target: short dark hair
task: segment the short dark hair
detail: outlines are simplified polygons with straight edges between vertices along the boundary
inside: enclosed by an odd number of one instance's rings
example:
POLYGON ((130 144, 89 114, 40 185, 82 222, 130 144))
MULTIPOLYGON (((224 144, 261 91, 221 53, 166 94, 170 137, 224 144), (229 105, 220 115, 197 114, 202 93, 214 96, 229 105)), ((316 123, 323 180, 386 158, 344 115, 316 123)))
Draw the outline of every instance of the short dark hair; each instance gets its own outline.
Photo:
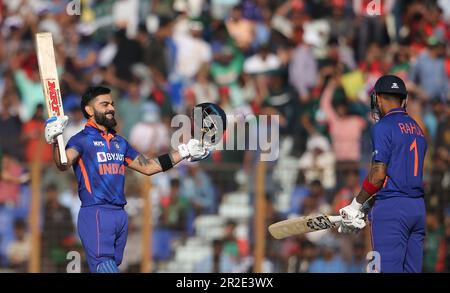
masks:
POLYGON ((399 102, 399 104, 402 104, 403 100, 406 99, 406 96, 398 94, 386 93, 380 93, 380 94, 383 98, 388 100, 395 101, 399 102))
POLYGON ((80 106, 82 111, 85 118, 88 119, 90 118, 89 114, 86 112, 85 108, 91 100, 95 99, 97 96, 101 95, 110 94, 111 90, 108 88, 101 86, 96 86, 94 87, 89 87, 83 95, 82 94, 81 102, 80 106))

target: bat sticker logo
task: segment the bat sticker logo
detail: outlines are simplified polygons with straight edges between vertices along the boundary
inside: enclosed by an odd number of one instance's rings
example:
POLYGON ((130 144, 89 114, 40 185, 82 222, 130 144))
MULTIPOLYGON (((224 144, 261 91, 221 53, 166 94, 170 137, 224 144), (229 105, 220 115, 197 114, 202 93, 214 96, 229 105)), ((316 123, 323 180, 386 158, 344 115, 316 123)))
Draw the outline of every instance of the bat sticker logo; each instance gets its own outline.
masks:
POLYGON ((323 216, 319 216, 308 220, 306 224, 309 228, 316 231, 319 230, 328 229, 332 227, 333 227, 333 225, 327 217, 323 216))
POLYGON ((48 80, 47 83, 48 91, 50 99, 50 107, 55 115, 56 116, 60 116, 59 97, 56 87, 55 81, 48 80))

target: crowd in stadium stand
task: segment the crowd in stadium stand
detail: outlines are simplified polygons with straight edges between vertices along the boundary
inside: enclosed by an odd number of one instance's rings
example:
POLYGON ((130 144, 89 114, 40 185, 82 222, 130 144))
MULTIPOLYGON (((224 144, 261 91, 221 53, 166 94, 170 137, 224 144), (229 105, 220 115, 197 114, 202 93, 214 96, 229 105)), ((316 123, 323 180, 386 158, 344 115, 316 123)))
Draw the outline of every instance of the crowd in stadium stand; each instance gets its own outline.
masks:
MULTIPOLYGON (((408 111, 426 133, 428 149, 425 173, 427 220, 423 271, 428 272, 450 272, 450 0, 382 0, 374 7, 369 0, 82 0, 78 1, 0 0, 0 269, 26 272, 31 250, 29 214, 31 198, 30 165, 38 156, 42 163, 41 272, 65 272, 67 251, 82 251, 76 231, 77 214, 80 207, 75 177, 72 171, 61 173, 53 165, 51 145, 42 145, 46 113, 33 41, 34 32, 47 31, 53 33, 65 113, 71 118, 64 134, 65 141, 84 127, 85 121, 79 106, 82 93, 91 85, 103 85, 112 88, 119 131, 138 151, 151 157, 171 150, 171 119, 178 114, 189 114, 193 106, 203 102, 218 103, 230 116, 279 115, 278 125, 280 134, 278 159, 266 163, 264 186, 267 202, 266 225, 290 217, 319 212, 336 213, 358 193, 371 159, 370 127, 374 122, 371 116, 369 95, 377 78, 384 74, 396 74, 405 81, 409 92, 408 111)), ((153 226, 152 251, 155 272, 176 271, 176 261, 187 250, 191 258, 206 245, 210 252, 199 257, 189 266, 178 268, 198 272, 252 272, 254 244, 254 220, 256 169, 262 150, 216 150, 210 158, 198 164, 183 163, 171 171, 150 177, 153 226), (234 217, 224 212, 238 196, 244 197, 251 212, 246 216, 234 217), (219 233, 203 233, 200 224, 212 225, 207 216, 219 220, 219 233)), ((343 236, 332 230, 277 241, 267 234, 264 268, 265 272, 366 272, 366 253, 371 250, 369 228, 356 235, 343 236)), ((130 221, 129 236, 121 271, 138 272, 141 263, 142 207, 140 184, 142 178, 131 172, 127 176, 126 191, 130 221)))

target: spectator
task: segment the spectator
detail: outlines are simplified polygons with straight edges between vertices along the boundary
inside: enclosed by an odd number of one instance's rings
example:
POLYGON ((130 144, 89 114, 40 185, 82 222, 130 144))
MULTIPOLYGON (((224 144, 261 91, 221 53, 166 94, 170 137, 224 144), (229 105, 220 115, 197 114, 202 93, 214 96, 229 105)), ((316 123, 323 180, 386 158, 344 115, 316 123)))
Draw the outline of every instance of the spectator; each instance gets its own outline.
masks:
POLYGON ((369 44, 376 43, 383 46, 389 43, 390 40, 387 31, 385 22, 383 16, 389 14, 396 1, 390 0, 384 0, 381 5, 379 14, 373 15, 368 13, 370 2, 369 0, 353 0, 353 7, 356 17, 357 37, 357 60, 359 61, 363 60, 366 53, 367 47, 369 44))
POLYGON ((349 113, 348 103, 345 98, 336 103, 335 109, 332 105, 332 99, 337 87, 337 82, 333 80, 329 82, 324 91, 320 103, 321 109, 325 114, 328 122, 332 145, 336 158, 337 183, 339 187, 342 183, 342 172, 347 169, 352 168, 359 168, 359 163, 361 156, 360 142, 363 131, 367 125, 366 121, 361 117, 349 113))
POLYGON ((232 273, 236 267, 236 263, 230 255, 223 253, 223 241, 215 239, 212 244, 212 251, 213 249, 212 255, 209 255, 195 264, 193 271, 195 273, 232 273))
POLYGON ((175 43, 178 49, 177 51, 176 64, 176 73, 180 75, 181 77, 190 81, 198 72, 203 65, 209 63, 212 58, 212 53, 210 45, 202 39, 203 28, 204 28, 202 23, 197 21, 191 21, 189 24, 189 32, 186 34, 180 34, 175 37, 175 43))
POLYGON ((0 205, 10 205, 15 206, 20 200, 21 184, 28 182, 29 178, 29 174, 25 172, 25 170, 21 163, 15 158, 8 153, 8 151, 3 151, 2 153, 0 185, 0 205))
POLYGON ((169 131, 166 126, 166 125, 161 122, 159 106, 152 102, 145 102, 140 109, 141 115, 140 121, 131 128, 129 143, 134 146, 138 152, 145 154, 151 157, 153 157, 161 153, 170 149, 170 142, 169 131))
POLYGON ((24 273, 28 271, 28 262, 30 258, 31 247, 31 243, 29 235, 27 232, 25 220, 19 219, 14 222, 14 228, 15 240, 11 243, 9 245, 7 249, 7 254, 9 261, 10 267, 16 272, 20 273, 24 273))
POLYGON ((326 137, 315 135, 317 136, 312 136, 308 139, 306 152, 302 155, 299 161, 299 170, 305 174, 306 183, 309 184, 315 180, 321 181, 326 189, 331 189, 335 187, 335 158, 328 141, 326 137))
POLYGON ((315 213, 329 213, 330 207, 328 203, 327 194, 320 181, 314 180, 309 186, 309 194, 300 205, 299 211, 301 215, 307 215, 315 213))
POLYGON ((205 103, 203 102, 217 103, 219 100, 218 92, 218 88, 212 80, 209 70, 209 66, 205 63, 200 69, 196 75, 195 80, 192 86, 193 91, 196 99, 196 104, 205 103))
POLYGON ((25 146, 25 153, 26 161, 29 163, 36 159, 36 156, 38 156, 43 164, 48 164, 53 162, 53 158, 52 153, 53 150, 51 145, 46 144, 44 140, 44 130, 45 126, 44 113, 44 108, 42 104, 38 104, 36 108, 35 112, 33 116, 30 120, 23 124, 22 135, 24 140, 25 146))
POLYGON ((74 240, 74 229, 70 210, 61 205, 58 200, 58 191, 56 185, 48 185, 45 190, 44 221, 42 233, 42 251, 43 263, 42 263, 44 271, 53 272, 65 272, 66 268, 66 254, 74 240))
POLYGON ((289 266, 286 272, 293 273, 306 273, 309 271, 311 264, 316 258, 318 253, 317 248, 313 243, 305 239, 300 241, 300 246, 297 255, 293 256, 289 259, 289 266))
POLYGON ((244 52, 248 52, 254 40, 255 36, 255 28, 254 23, 250 20, 246 19, 242 17, 242 5, 238 5, 233 8, 229 17, 226 22, 226 26, 228 31, 238 47, 244 52))
MULTIPOLYGON (((301 40, 296 47, 292 53, 292 57, 289 64, 289 82, 296 90, 301 101, 305 102, 309 100, 310 93, 311 89, 315 86, 317 81, 318 73, 317 63, 310 46, 302 40, 303 37, 299 37, 301 40)), ((298 34, 302 36, 303 34, 303 29, 299 27, 298 30, 298 34)))
POLYGON ((119 117, 121 117, 121 133, 124 137, 129 138, 132 127, 137 124, 140 120, 140 115, 135 115, 135 113, 139 113, 143 106, 144 102, 141 96, 139 86, 139 82, 136 80, 134 80, 128 84, 128 88, 126 97, 119 100, 117 104, 117 109, 119 117))
POLYGON ((114 70, 116 73, 116 77, 120 80, 131 81, 132 77, 131 67, 136 63, 140 62, 142 57, 142 49, 138 41, 134 39, 128 38, 124 29, 120 29, 116 32, 115 36, 117 44, 117 52, 113 60, 114 70))
POLYGON ((65 128, 63 133, 64 141, 67 142, 74 135, 85 128, 86 120, 83 114, 79 105, 76 105, 71 108, 67 109, 68 111, 69 120, 68 124, 65 128))
POLYGON ((430 100, 435 97, 444 99, 448 97, 449 91, 449 80, 446 71, 444 62, 445 52, 445 44, 441 43, 437 38, 430 37, 427 42, 428 48, 418 56, 416 63, 413 66, 410 73, 410 80, 416 84, 425 91, 426 99, 430 100))
POLYGON ((81 202, 79 198, 77 181, 75 177, 76 176, 70 176, 70 187, 63 191, 60 195, 58 199, 59 203, 65 208, 69 209, 70 210, 73 226, 75 227, 77 226, 78 214, 81 206, 81 202))
POLYGON ((269 44, 264 44, 259 47, 259 49, 256 54, 246 59, 244 63, 244 72, 248 74, 262 74, 270 71, 280 69, 281 63, 277 55, 270 52, 269 44))
POLYGON ((339 213, 338 211, 342 208, 351 203, 355 195, 359 193, 361 185, 360 183, 359 170, 356 169, 352 170, 348 170, 344 173, 345 177, 344 186, 338 190, 334 198, 333 203, 333 211, 339 213))
POLYGON ((21 52, 10 59, 10 66, 13 73, 15 82, 17 85, 24 108, 24 111, 21 116, 21 120, 24 121, 31 119, 35 109, 38 104, 44 104, 45 102, 42 92, 41 84, 38 69, 37 60, 36 56, 30 56, 28 57, 21 52), (23 67, 25 63, 27 70, 26 72, 23 67))
POLYGON ((222 239, 222 247, 223 253, 232 257, 236 259, 242 254, 239 252, 239 248, 238 241, 235 234, 236 233, 236 229, 237 223, 233 221, 228 221, 225 226, 225 229, 224 236, 222 239))
POLYGON ((424 122, 426 126, 427 132, 432 140, 433 141, 435 141, 437 133, 437 129, 440 122, 442 122, 445 118, 445 104, 443 100, 439 98, 436 98, 431 101, 431 109, 427 111, 424 115, 424 122))
POLYGON ((331 235, 328 237, 324 237, 320 243, 319 250, 320 250, 319 257, 312 262, 309 268, 308 273, 346 273, 347 271, 345 264, 337 252, 338 246, 337 240, 331 235))
POLYGON ((347 272, 350 273, 362 273, 366 272, 367 261, 366 260, 366 249, 364 243, 360 242, 355 242, 352 247, 353 251, 353 256, 349 264, 349 266, 347 272))
POLYGON ((279 115, 280 123, 280 135, 293 135, 298 133, 299 128, 298 124, 299 110, 299 102, 292 87, 287 84, 286 76, 283 70, 270 71, 268 81, 268 94, 263 103, 264 111, 265 112, 260 114, 279 115))
POLYGON ((424 272, 438 272, 438 266, 437 268, 439 258, 440 248, 444 239, 445 229, 440 220, 437 211, 433 210, 429 210, 426 217, 427 229, 427 236, 424 245, 424 272))
POLYGON ((189 206, 189 202, 187 197, 181 195, 180 188, 180 181, 177 179, 172 179, 170 183, 171 189, 168 197, 162 199, 161 206, 162 211, 161 216, 161 225, 175 232, 181 233, 185 230, 188 210, 189 206))
POLYGON ((9 139, 0 139, 0 147, 3 151, 8 153, 16 158, 20 160, 23 158, 23 145, 21 142, 21 138, 22 123, 19 117, 10 113, 11 100, 7 95, 1 100, 2 106, 0 110, 0 137, 9 139))
POLYGON ((188 174, 182 179, 181 184, 181 193, 184 197, 188 199, 191 205, 194 210, 196 215, 202 214, 215 213, 217 210, 217 204, 216 195, 210 179, 206 172, 202 170, 198 164, 190 164, 188 167, 188 174))

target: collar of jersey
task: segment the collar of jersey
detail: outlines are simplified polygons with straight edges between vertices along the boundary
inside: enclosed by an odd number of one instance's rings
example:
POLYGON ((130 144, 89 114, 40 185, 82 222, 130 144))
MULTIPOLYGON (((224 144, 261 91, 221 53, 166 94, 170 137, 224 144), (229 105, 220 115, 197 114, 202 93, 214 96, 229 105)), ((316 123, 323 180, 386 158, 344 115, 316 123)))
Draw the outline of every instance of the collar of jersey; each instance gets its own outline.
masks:
POLYGON ((404 108, 394 108, 390 110, 389 110, 383 118, 389 115, 397 113, 401 113, 406 114, 406 112, 404 108))
POLYGON ((115 131, 111 131, 110 133, 105 134, 102 130, 98 128, 97 124, 91 119, 89 119, 86 124, 85 127, 86 131, 90 132, 91 133, 98 133, 104 138, 108 141, 115 137, 116 132, 115 131))

